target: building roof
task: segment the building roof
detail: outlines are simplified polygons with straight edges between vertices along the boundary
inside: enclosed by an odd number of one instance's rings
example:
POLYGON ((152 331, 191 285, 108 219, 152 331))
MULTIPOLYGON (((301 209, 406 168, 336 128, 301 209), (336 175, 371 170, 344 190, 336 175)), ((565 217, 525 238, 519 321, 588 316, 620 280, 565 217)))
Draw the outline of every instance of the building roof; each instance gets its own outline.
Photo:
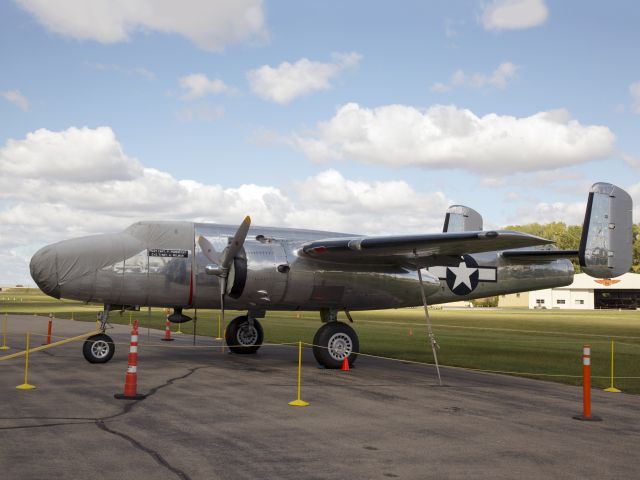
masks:
POLYGON ((584 273, 575 274, 573 283, 567 286, 554 288, 557 289, 625 289, 640 290, 640 274, 632 273, 627 273, 615 278, 609 279, 599 279, 591 277, 584 273))

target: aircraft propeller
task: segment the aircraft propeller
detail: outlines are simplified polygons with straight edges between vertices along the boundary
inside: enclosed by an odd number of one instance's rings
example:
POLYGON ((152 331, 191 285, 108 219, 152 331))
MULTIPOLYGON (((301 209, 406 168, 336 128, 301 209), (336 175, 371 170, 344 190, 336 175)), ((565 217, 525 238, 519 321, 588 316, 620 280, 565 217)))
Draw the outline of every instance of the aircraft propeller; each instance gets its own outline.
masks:
POLYGON ((215 275, 219 277, 220 281, 220 300, 221 322, 225 323, 224 312, 225 314, 225 297, 227 293, 229 276, 233 266, 234 259, 243 247, 250 226, 251 220, 247 215, 226 248, 219 255, 215 250, 210 242, 203 236, 198 236, 198 243, 206 257, 215 264, 205 266, 205 272, 210 275, 215 275))

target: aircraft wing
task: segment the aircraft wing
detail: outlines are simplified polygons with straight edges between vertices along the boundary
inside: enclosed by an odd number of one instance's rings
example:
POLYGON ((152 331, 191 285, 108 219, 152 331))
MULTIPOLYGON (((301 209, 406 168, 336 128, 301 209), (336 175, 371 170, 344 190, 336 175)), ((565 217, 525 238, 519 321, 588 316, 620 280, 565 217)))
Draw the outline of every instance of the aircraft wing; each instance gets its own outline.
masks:
POLYGON ((442 262, 446 257, 458 257, 464 254, 513 249, 553 243, 549 240, 528 234, 514 231, 477 231, 475 232, 457 232, 413 235, 369 236, 347 237, 317 240, 303 244, 298 254, 305 257, 329 262, 394 265, 415 265, 417 260, 422 267, 442 262))

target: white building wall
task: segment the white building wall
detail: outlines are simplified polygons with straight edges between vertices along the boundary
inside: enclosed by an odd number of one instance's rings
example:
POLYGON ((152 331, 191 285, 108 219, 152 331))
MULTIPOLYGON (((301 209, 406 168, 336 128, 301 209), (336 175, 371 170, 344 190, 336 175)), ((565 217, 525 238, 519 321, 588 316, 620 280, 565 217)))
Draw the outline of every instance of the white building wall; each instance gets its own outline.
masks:
POLYGON ((544 289, 546 290, 541 290, 529 292, 529 308, 544 307, 548 309, 552 308, 552 289, 544 289))
POLYGON ((576 289, 574 290, 570 290, 571 296, 570 305, 566 308, 583 309, 594 309, 594 289, 576 289))
POLYGON ((555 308, 564 309, 594 309, 594 291, 591 289, 577 289, 573 290, 563 289, 546 289, 544 290, 533 291, 529 293, 529 308, 532 309, 537 306, 549 309, 555 308))

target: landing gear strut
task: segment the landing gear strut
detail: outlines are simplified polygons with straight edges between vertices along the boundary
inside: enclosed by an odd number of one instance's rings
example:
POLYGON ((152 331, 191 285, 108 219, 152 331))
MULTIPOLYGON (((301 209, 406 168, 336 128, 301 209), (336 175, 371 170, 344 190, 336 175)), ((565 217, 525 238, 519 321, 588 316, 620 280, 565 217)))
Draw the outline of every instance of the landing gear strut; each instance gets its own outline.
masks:
POLYGON ((319 328, 314 337, 313 344, 313 353, 318 363, 328 369, 335 369, 340 368, 343 362, 344 358, 347 358, 350 366, 355 362, 359 348, 359 340, 355 330, 345 323, 336 321, 331 321, 326 323, 319 328))
POLYGON ((259 322, 255 319, 244 316, 239 316, 229 323, 225 332, 225 340, 231 352, 241 354, 255 354, 262 344, 264 337, 263 329, 259 322))

